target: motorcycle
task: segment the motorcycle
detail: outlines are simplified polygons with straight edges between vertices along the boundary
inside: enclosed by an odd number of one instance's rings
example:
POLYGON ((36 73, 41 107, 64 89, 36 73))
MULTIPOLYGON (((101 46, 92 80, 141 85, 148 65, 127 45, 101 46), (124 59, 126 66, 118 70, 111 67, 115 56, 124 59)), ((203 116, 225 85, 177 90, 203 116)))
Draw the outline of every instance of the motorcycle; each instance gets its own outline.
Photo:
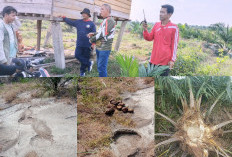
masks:
POLYGON ((33 78, 46 77, 50 77, 50 75, 47 70, 41 67, 40 66, 39 70, 35 71, 34 68, 37 65, 42 62, 43 59, 42 58, 33 60, 31 59, 25 58, 27 59, 20 59, 16 58, 12 60, 13 64, 13 65, 18 66, 20 66, 21 71, 16 73, 14 76, 16 78, 33 78))

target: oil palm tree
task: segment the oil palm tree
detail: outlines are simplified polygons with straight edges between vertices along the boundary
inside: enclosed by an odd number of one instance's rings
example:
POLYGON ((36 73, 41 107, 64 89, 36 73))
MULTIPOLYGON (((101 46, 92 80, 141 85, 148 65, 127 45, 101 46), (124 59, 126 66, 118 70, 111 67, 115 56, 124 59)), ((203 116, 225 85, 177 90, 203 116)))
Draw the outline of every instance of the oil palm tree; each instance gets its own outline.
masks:
MULTIPOLYGON (((225 106, 225 104, 229 104, 231 107, 232 97, 232 83, 230 77, 184 77, 180 78, 166 77, 156 77, 156 114, 157 119, 161 117, 171 123, 175 128, 169 127, 166 133, 155 133, 155 137, 168 137, 168 139, 156 144, 155 147, 157 151, 162 146, 167 145, 171 146, 167 150, 159 156, 169 153, 169 156, 177 156, 182 154, 183 157, 190 155, 197 157, 219 156, 228 157, 232 155, 230 151, 224 148, 221 141, 225 135, 232 133, 232 131, 221 129, 224 127, 232 123, 231 115, 228 112, 228 118, 222 122, 215 124, 211 122, 213 111, 217 105, 225 106), (174 120, 168 117, 166 112, 162 110, 162 103, 158 104, 157 103, 160 99, 165 104, 170 104, 168 111, 176 105, 180 113, 178 120, 174 120), (207 108, 209 110, 202 110, 207 108), (174 150, 171 153, 170 150, 174 150)), ((156 131, 161 129, 158 128, 163 125, 158 122, 156 126, 156 131)), ((170 113, 169 116, 173 116, 170 113)))
POLYGON ((230 28, 228 24, 228 26, 224 26, 226 25, 222 23, 216 23, 218 24, 214 24, 210 26, 211 29, 215 31, 216 31, 216 35, 217 35, 219 39, 218 42, 221 47, 222 48, 226 50, 227 48, 228 50, 228 46, 232 44, 232 28, 230 28))
POLYGON ((170 67, 166 66, 156 66, 151 64, 147 64, 146 68, 144 64, 142 64, 141 66, 140 64, 139 71, 139 77, 154 77, 159 76, 163 73, 165 73, 163 72, 169 68, 170 67))

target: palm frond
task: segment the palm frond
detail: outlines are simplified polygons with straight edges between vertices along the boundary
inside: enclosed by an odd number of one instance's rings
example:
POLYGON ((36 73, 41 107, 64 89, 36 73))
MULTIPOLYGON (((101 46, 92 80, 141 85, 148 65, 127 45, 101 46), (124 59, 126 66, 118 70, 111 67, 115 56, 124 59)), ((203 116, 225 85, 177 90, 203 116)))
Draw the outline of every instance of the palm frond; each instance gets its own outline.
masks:
POLYGON ((163 73, 165 73, 163 72, 169 68, 168 66, 157 66, 149 64, 148 63, 146 68, 145 65, 141 65, 139 68, 139 76, 142 77, 154 77, 159 76, 163 73))

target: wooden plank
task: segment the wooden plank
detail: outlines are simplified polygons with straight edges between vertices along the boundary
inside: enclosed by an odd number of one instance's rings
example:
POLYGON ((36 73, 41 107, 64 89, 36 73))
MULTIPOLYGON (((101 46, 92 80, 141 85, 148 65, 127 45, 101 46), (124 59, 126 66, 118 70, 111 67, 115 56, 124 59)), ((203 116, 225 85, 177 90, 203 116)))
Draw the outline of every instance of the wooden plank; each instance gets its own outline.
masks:
POLYGON ((41 37, 41 32, 42 24, 42 20, 37 20, 37 45, 36 50, 39 51, 40 51, 41 37))
POLYGON ((33 4, 31 3, 37 4, 35 3, 40 4, 51 4, 52 2, 52 0, 5 0, 6 3, 28 3, 33 4))
POLYGON ((130 6, 132 5, 132 1, 130 0, 117 0, 115 1, 121 2, 127 5, 131 5, 130 6))
MULTIPOLYGON (((39 69, 41 67, 45 68, 50 67, 56 65, 56 63, 49 63, 45 64, 42 64, 34 66, 35 69, 39 69)), ((65 63, 68 63, 73 62, 78 60, 76 59, 71 59, 69 60, 65 60, 65 63)))
POLYGON ((62 15, 72 19, 82 19, 82 17, 80 13, 82 10, 78 11, 78 10, 73 11, 75 10, 72 10, 64 8, 60 8, 54 7, 53 16, 56 17, 57 17, 62 15))
MULTIPOLYGON (((131 10, 130 9, 126 9, 118 6, 112 5, 111 6, 112 10, 118 11, 123 13, 130 14, 131 10)), ((95 1, 95 5, 100 6, 101 6, 106 3, 102 1, 95 1)))
POLYGON ((86 3, 94 5, 94 0, 75 0, 77 1, 86 3))
POLYGON ((2 2, 4 3, 0 5, 0 10, 4 10, 2 9, 7 6, 11 6, 15 7, 19 14, 20 13, 24 13, 39 14, 51 15, 51 10, 52 6, 47 4, 30 4, 24 3, 26 4, 18 3, 6 3, 2 2))
POLYGON ((82 3, 84 2, 79 2, 77 1, 73 2, 73 0, 67 0, 67 2, 65 4, 57 0, 56 0, 54 4, 54 7, 60 8, 64 8, 72 10, 76 10, 81 11, 85 8, 91 9, 90 10, 92 13, 94 9, 94 7, 92 4, 82 3))
POLYGON ((51 28, 52 30, 52 25, 50 25, 47 31, 46 37, 44 43, 43 47, 45 48, 47 46, 52 35, 51 28))
POLYGON ((96 25, 98 18, 97 19, 98 14, 95 12, 93 15, 93 21, 96 25))
MULTIPOLYGON (((113 10, 112 11, 111 16, 118 18, 120 18, 128 20, 130 17, 130 15, 128 14, 113 10)), ((93 12, 98 12, 99 14, 100 10, 100 6, 95 6, 95 11, 93 12)))
POLYGON ((53 21, 52 24, 52 32, 53 44, 55 57, 56 67, 61 69, 65 69, 65 60, 64 49, 62 35, 62 29, 60 23, 61 22, 57 22, 53 21))
POLYGON ((116 52, 119 51, 120 46, 124 32, 127 24, 127 21, 123 21, 121 25, 120 31, 118 37, 115 47, 115 50, 116 52))
POLYGON ((63 15, 69 18, 74 19, 82 19, 82 17, 80 13, 85 8, 86 8, 90 9, 92 18, 93 18, 94 8, 94 0, 66 0, 65 2, 61 0, 54 0, 53 16, 56 17, 63 15))
POLYGON ((23 4, 22 3, 37 4, 52 4, 52 0, 5 0, 6 3, 16 3, 21 4, 19 3, 23 4))
POLYGON ((54 3, 59 2, 64 4, 64 6, 67 4, 76 4, 80 3, 90 5, 94 5, 94 0, 64 0, 66 1, 62 0, 54 0, 54 3))
POLYGON ((50 17, 39 17, 25 16, 19 15, 18 17, 19 19, 23 19, 36 20, 50 20, 50 17))
POLYGON ((131 4, 127 4, 125 3, 126 1, 111 0, 95 0, 95 4, 97 4, 97 2, 100 2, 108 4, 112 6, 115 6, 129 10, 131 10, 131 4))

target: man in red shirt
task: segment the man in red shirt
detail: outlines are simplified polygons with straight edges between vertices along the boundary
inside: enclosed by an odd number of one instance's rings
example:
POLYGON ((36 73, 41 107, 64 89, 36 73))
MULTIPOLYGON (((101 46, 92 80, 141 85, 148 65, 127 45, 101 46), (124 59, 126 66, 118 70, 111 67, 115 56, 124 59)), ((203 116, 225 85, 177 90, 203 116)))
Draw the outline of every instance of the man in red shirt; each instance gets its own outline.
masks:
POLYGON ((169 66, 170 68, 164 72, 161 76, 168 76, 171 69, 173 69, 176 60, 178 43, 179 39, 179 33, 178 26, 172 23, 171 23, 170 19, 172 15, 174 12, 174 7, 170 5, 163 5, 160 12, 160 18, 161 22, 157 22, 154 26, 150 34, 147 29, 147 23, 143 23, 144 32, 143 33, 144 39, 148 41, 153 41, 153 48, 150 61, 150 64, 162 66, 169 66))

